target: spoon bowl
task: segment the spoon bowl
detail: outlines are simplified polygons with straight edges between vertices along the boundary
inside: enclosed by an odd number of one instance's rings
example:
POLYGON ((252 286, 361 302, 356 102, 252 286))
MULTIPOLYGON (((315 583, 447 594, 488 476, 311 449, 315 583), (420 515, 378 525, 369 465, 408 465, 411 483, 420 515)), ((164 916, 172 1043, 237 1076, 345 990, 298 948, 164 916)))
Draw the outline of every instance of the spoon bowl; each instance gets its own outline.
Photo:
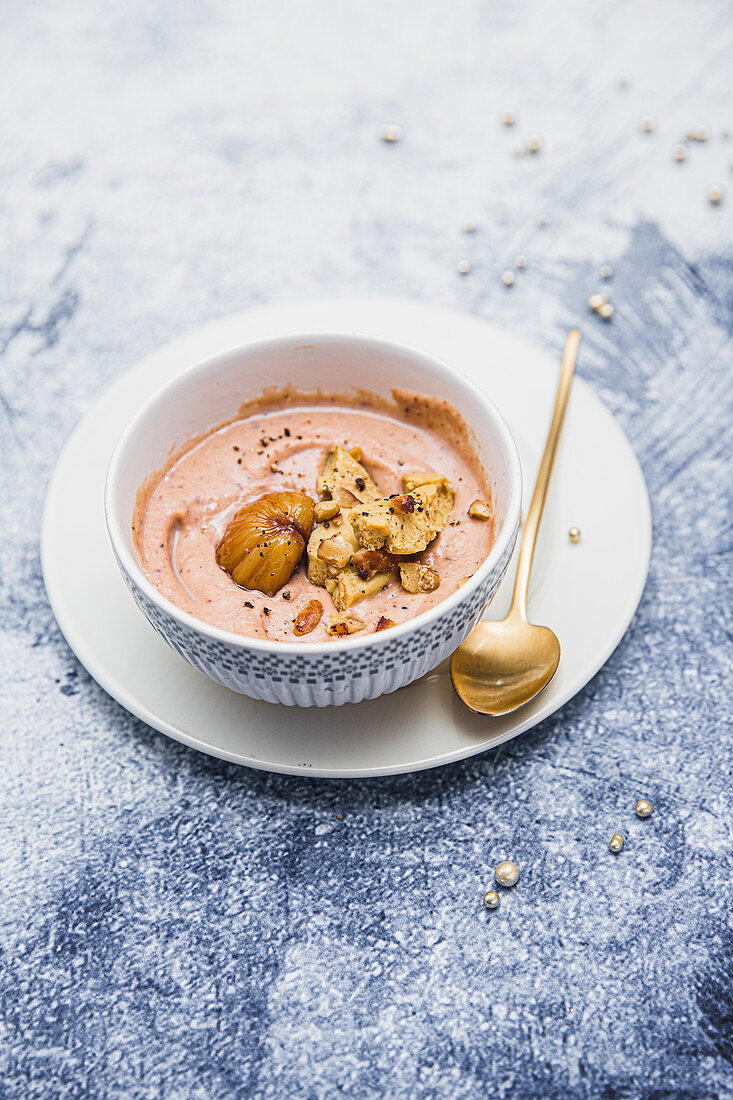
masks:
POLYGON ((552 679, 559 665, 561 650, 557 637, 549 627, 534 625, 516 615, 511 615, 502 622, 483 621, 477 626, 466 641, 455 653, 451 663, 451 677, 455 689, 464 703, 473 711, 490 716, 499 716, 513 711, 543 691, 552 679))

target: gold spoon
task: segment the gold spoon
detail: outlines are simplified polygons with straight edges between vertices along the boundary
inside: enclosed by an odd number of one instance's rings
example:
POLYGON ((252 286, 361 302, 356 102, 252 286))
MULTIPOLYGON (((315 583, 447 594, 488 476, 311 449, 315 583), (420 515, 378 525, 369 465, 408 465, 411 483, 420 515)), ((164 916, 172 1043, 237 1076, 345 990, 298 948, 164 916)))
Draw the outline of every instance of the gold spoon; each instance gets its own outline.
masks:
POLYGON ((481 621, 453 654, 451 662, 451 678, 458 696, 472 711, 493 716, 510 713, 532 700, 548 685, 557 670, 561 652, 559 640, 550 628, 529 623, 526 614, 527 593, 536 540, 568 399, 580 338, 578 330, 571 330, 566 341, 554 410, 521 543, 512 604, 507 618, 500 622, 481 621))

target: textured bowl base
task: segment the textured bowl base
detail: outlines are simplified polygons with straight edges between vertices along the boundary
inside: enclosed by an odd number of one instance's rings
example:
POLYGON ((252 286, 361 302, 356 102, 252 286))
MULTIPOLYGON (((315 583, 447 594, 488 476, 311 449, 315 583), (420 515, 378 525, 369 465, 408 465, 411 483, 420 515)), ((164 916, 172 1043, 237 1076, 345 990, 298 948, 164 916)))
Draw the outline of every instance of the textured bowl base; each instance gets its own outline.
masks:
POLYGON ((516 528, 501 557, 479 587, 443 615, 424 623, 417 616, 410 631, 390 638, 386 631, 378 646, 348 648, 348 644, 324 655, 310 653, 306 642, 296 652, 247 648, 245 639, 236 644, 209 637, 175 618, 148 597, 127 573, 120 571, 138 608, 168 645, 194 668, 226 688, 259 701, 302 707, 327 707, 372 700, 405 686, 429 672, 453 652, 470 631, 498 589, 512 555, 517 535, 516 528))

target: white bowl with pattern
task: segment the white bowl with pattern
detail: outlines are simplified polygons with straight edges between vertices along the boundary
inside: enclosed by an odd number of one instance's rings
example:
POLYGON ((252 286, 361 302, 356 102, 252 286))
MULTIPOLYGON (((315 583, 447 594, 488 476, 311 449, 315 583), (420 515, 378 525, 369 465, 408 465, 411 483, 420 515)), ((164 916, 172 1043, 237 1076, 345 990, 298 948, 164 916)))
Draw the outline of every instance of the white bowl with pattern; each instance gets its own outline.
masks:
POLYGON ((253 342, 227 351, 188 370, 153 396, 139 411, 120 438, 109 464, 105 491, 106 522, 115 557, 135 603, 155 629, 180 656, 216 682, 255 699, 305 707, 337 705, 371 699, 401 688, 435 668, 462 642, 496 592, 508 566, 519 529, 522 493, 522 476, 518 451, 507 425, 489 398, 462 374, 436 358, 412 348, 372 337, 333 333, 308 333, 253 342), (175 606, 145 577, 132 538, 132 518, 137 490, 148 475, 162 466, 174 447, 231 417, 243 402, 260 395, 268 387, 288 384, 307 390, 344 393, 364 387, 389 399, 392 387, 412 389, 449 400, 459 409, 475 437, 479 454, 491 482, 496 513, 496 539, 489 554, 470 579, 441 602, 407 622, 363 638, 355 635, 322 643, 286 642, 250 638, 210 626, 175 606))

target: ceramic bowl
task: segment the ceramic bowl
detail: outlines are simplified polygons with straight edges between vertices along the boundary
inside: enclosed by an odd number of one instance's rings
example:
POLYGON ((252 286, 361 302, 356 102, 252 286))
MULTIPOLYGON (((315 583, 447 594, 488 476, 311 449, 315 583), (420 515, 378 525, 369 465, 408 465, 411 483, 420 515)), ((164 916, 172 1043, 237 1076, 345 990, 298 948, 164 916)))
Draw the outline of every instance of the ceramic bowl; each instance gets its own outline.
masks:
POLYGON ((442 662, 465 638, 496 591, 506 571, 516 539, 521 515, 522 479, 519 455, 509 429, 489 398, 456 370, 423 352, 379 339, 352 335, 310 333, 249 343, 198 364, 164 387, 140 409, 119 440, 108 468, 105 495, 106 521, 115 556, 134 601, 158 633, 185 660, 218 683, 256 699, 306 707, 335 705, 375 698, 412 682, 442 662), (143 573, 132 539, 131 524, 137 489, 151 472, 161 467, 171 452, 192 437, 231 417, 245 400, 259 396, 267 387, 293 384, 302 389, 345 393, 363 387, 389 398, 395 385, 447 398, 460 410, 475 436, 480 456, 491 481, 496 512, 496 539, 491 552, 472 577, 460 589, 417 617, 383 632, 318 643, 291 643, 249 638, 210 626, 176 607, 153 586, 143 573))

